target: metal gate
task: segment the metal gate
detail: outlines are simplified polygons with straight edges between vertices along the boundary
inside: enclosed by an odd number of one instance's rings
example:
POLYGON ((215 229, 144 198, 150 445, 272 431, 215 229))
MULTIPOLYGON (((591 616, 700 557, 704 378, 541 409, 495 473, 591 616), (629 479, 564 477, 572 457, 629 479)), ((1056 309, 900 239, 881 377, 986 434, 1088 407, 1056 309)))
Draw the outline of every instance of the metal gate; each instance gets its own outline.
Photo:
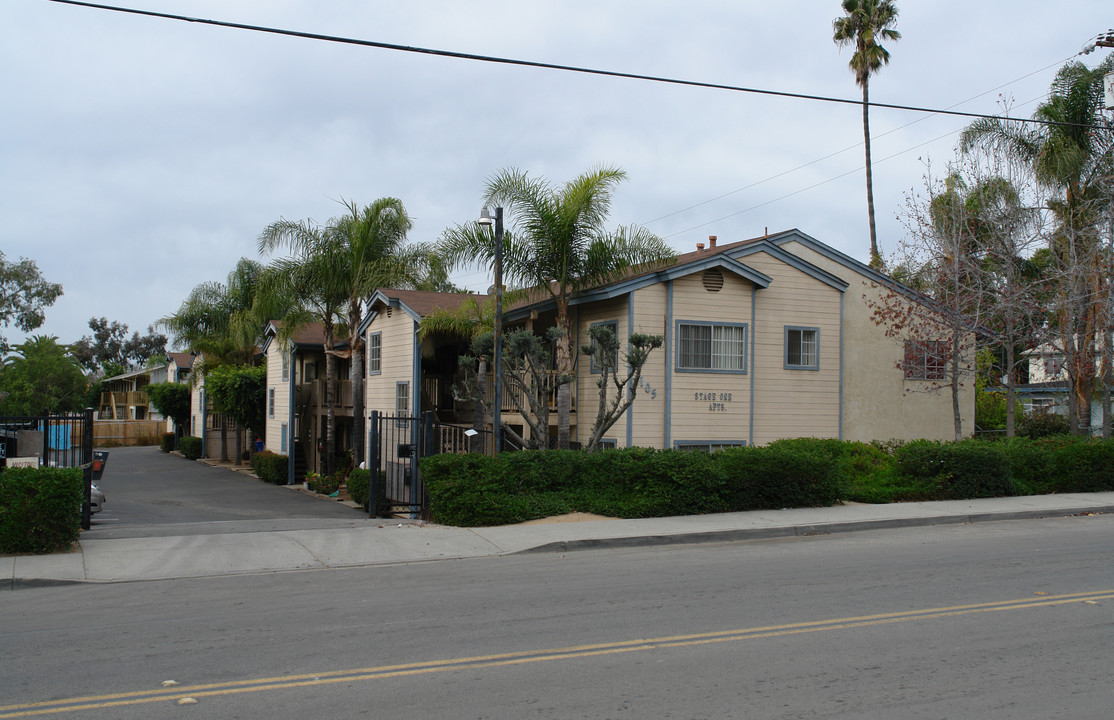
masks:
POLYGON ((391 416, 372 411, 369 418, 369 478, 371 485, 369 516, 402 514, 414 518, 428 519, 429 511, 428 500, 420 474, 419 458, 445 453, 490 453, 492 448, 492 434, 490 430, 476 431, 468 427, 444 424, 435 420, 433 413, 428 411, 421 416, 391 416))
MULTIPOLYGON (((89 530, 91 525, 91 487, 94 477, 93 428, 92 410, 88 409, 83 412, 66 415, 20 416, 0 416, 0 462, 6 465, 17 461, 34 466, 59 467, 78 467, 84 470, 84 498, 82 512, 82 529, 89 530)), ((103 456, 97 469, 103 469, 103 456)))

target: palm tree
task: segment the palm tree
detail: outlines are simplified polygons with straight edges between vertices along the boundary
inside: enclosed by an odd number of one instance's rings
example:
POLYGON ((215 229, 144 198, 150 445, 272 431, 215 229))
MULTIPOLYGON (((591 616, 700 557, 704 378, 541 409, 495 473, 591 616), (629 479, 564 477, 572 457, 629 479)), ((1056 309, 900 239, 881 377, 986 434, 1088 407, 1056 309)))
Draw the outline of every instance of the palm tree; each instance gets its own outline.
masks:
MULTIPOLYGON (((198 353, 201 359, 193 368, 192 382, 201 382, 211 369, 224 365, 251 365, 258 350, 267 320, 283 315, 286 304, 280 296, 264 292, 267 269, 261 264, 243 257, 229 274, 225 282, 208 282, 196 285, 175 314, 161 318, 157 323, 175 336, 175 347, 198 353)), ((221 461, 227 460, 226 428, 222 423, 221 461)), ((242 458, 238 447, 237 464, 242 458)))
POLYGON ((276 260, 273 266, 289 292, 300 301, 301 311, 284 317, 283 333, 288 336, 309 322, 321 322, 324 330, 323 340, 326 359, 326 474, 334 473, 335 433, 335 400, 332 396, 336 357, 351 358, 350 374, 354 415, 354 451, 358 458, 363 451, 363 342, 359 335, 366 299, 379 287, 408 286, 418 282, 429 250, 420 244, 403 245, 412 224, 401 201, 394 198, 382 198, 361 209, 355 202, 344 201, 347 213, 319 227, 310 220, 296 222, 282 219, 268 226, 259 237, 259 250, 262 254, 284 246, 293 256, 276 260), (335 347, 339 338, 347 339, 347 347, 341 351, 335 347))
POLYGON ((893 27, 898 15, 898 10, 891 0, 843 0, 842 7, 846 15, 833 20, 833 40, 839 46, 852 45, 855 49, 848 64, 863 92, 863 118, 868 216, 870 236, 870 266, 880 270, 883 264, 877 241, 872 184, 872 167, 869 122, 869 77, 880 70, 883 65, 888 64, 890 54, 879 41, 897 41, 902 36, 893 27))
MULTIPOLYGON (((570 327, 569 307, 572 297, 579 291, 613 279, 634 265, 665 263, 676 256, 662 239, 635 225, 608 232, 605 227, 614 187, 626 178, 626 173, 618 168, 602 167, 586 172, 557 188, 543 178, 530 178, 526 172, 511 168, 498 173, 487 182, 485 202, 503 207, 509 219, 510 230, 504 234, 504 272, 509 282, 551 297, 556 305, 556 327, 564 334, 556 345, 556 361, 558 373, 566 378, 574 375, 575 339, 570 327)), ((445 230, 439 252, 451 267, 474 262, 489 263, 494 259, 494 235, 470 223, 445 230)), ((571 414, 571 395, 567 383, 560 383, 557 391, 558 447, 568 448, 571 414)))
POLYGON ((1062 303, 1057 315, 1058 330, 1067 361, 1073 411, 1068 418, 1074 431, 1084 422, 1090 425, 1090 408, 1095 379, 1094 344, 1103 313, 1102 301, 1105 278, 1101 266, 1098 225, 1101 220, 1101 208, 1109 201, 1114 163, 1114 133, 1102 117, 1104 76, 1114 70, 1114 55, 1091 70, 1078 61, 1064 64, 1053 82, 1048 100, 1039 106, 1033 116, 1044 123, 1034 127, 991 118, 974 121, 961 135, 960 150, 966 153, 978 148, 1004 152, 1027 165, 1040 185, 1060 195, 1048 205, 1059 225, 1051 241, 1051 250, 1065 278, 1060 289, 1062 303))

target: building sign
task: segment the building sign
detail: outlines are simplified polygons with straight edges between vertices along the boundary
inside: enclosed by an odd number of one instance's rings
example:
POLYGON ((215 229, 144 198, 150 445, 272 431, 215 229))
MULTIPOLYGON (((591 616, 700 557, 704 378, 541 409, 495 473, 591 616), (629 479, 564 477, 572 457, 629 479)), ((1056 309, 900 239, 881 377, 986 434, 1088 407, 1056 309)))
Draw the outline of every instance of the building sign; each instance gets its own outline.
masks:
POLYGON ((708 412, 719 412, 726 411, 728 403, 732 401, 732 392, 694 392, 694 399, 698 402, 708 402, 708 412))

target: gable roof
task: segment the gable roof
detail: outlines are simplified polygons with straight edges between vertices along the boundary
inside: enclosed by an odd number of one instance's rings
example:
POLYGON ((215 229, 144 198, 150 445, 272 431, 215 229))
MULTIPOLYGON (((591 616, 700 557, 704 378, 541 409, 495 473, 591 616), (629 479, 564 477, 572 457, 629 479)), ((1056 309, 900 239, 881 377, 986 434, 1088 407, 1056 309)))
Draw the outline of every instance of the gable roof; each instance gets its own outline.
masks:
POLYGON ((378 313, 376 306, 399 308, 417 322, 435 310, 454 310, 460 307, 471 297, 482 303, 490 296, 477 294, 406 290, 387 288, 377 289, 368 302, 369 312, 359 329, 360 333, 364 332, 378 313))
POLYGON ((196 354, 191 352, 167 352, 167 360, 179 369, 188 369, 192 368, 196 354))
MULTIPOLYGON (((324 325, 320 323, 308 323, 298 329, 290 339, 295 348, 320 349, 324 347, 324 325)), ((271 343, 278 335, 283 325, 282 321, 269 321, 264 332, 266 340, 261 351, 265 352, 269 347, 271 343)), ((336 340, 335 347, 340 348, 347 346, 347 338, 336 340)))

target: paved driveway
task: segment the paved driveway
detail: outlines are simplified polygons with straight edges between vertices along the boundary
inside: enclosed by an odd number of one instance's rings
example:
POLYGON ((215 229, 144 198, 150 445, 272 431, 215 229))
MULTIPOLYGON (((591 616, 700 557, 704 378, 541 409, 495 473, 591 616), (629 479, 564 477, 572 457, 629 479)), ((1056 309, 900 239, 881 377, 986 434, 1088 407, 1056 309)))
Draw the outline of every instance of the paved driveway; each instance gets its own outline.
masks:
POLYGON ((104 509, 94 516, 89 536, 95 538, 147 537, 343 527, 366 523, 366 514, 341 503, 263 482, 250 475, 204 464, 161 452, 157 447, 110 448, 109 460, 99 485, 107 497, 104 509))

